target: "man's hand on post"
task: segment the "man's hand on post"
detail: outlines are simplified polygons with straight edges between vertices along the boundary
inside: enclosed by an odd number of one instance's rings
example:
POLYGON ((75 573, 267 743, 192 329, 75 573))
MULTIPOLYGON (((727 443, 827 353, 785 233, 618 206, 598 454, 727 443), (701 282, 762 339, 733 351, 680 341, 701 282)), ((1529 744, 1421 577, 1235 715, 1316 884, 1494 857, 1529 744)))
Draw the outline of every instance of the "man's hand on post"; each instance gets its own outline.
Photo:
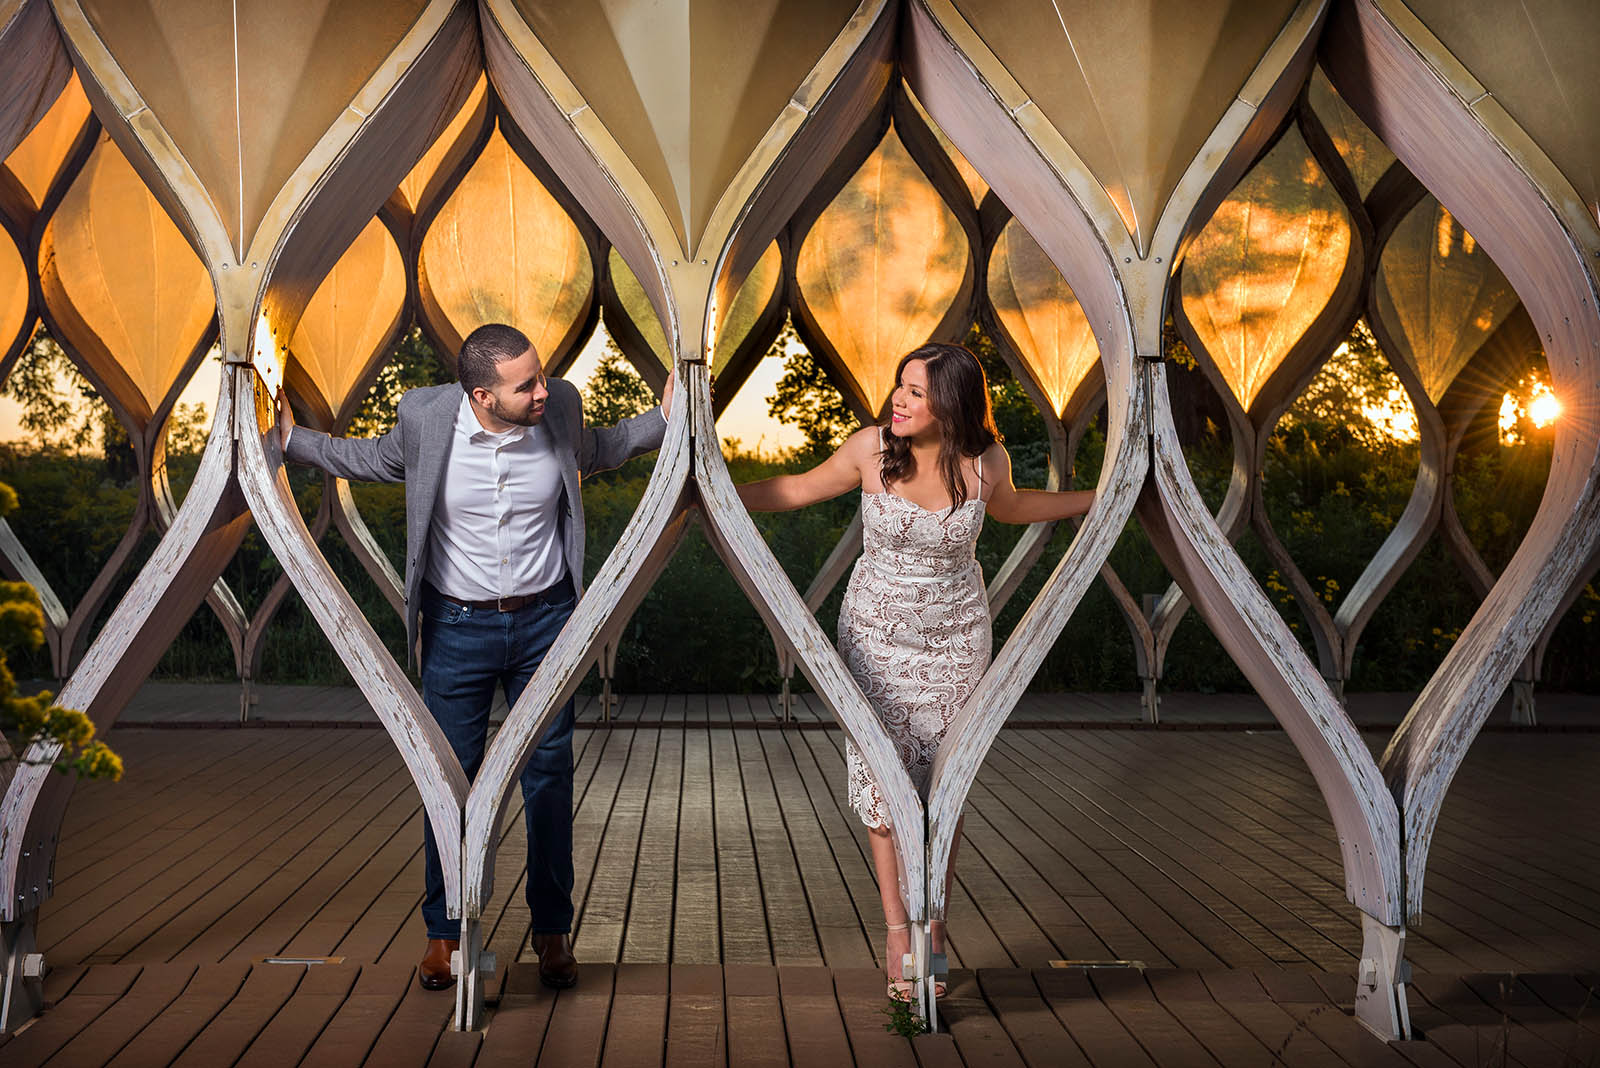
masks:
POLYGON ((280 449, 286 450, 288 441, 295 424, 293 415, 285 391, 280 387, 276 395, 277 421, 280 449))

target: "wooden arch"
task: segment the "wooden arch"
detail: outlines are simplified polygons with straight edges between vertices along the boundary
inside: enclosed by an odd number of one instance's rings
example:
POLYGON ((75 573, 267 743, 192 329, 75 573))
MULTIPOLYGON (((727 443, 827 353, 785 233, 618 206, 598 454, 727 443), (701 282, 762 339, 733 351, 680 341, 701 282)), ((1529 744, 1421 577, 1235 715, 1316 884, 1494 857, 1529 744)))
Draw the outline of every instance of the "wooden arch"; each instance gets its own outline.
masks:
MULTIPOLYGON (((921 831, 916 793, 869 706, 736 498, 716 433, 707 370, 719 324, 745 279, 827 164, 881 96, 889 74, 894 18, 885 0, 786 6, 754 26, 744 6, 732 1, 695 5, 696 37, 688 40, 682 2, 632 11, 614 27, 595 12, 561 20, 533 3, 487 0, 483 27, 488 68, 508 109, 635 274, 662 324, 681 383, 663 447, 640 507, 487 752, 467 806, 463 942, 468 967, 458 987, 458 1019, 475 1022, 480 1005, 481 909, 491 887, 494 838, 509 787, 552 715, 578 684, 578 673, 622 616, 618 608, 660 571, 682 531, 687 507, 698 503, 711 541, 770 626, 781 632, 884 784, 897 825, 921 831), (655 90, 640 98, 634 84, 655 90)), ((922 841, 909 834, 899 853, 912 893, 922 887, 922 841)), ((912 916, 923 917, 921 897, 912 901, 912 916)))
MULTIPOLYGON (((1110 12, 1064 12, 1016 3, 980 4, 921 0, 909 9, 907 78, 940 127, 959 145, 1062 271, 1094 325, 1107 380, 1109 430, 1096 507, 945 738, 929 786, 930 870, 943 870, 962 799, 1004 713, 1043 657, 1044 636, 1057 634, 1139 498, 1152 542, 1304 756, 1339 828, 1349 897, 1383 931, 1402 918, 1397 808, 1352 725, 1201 503, 1175 440, 1162 373, 1159 340, 1170 273, 1192 234, 1269 140, 1306 79, 1325 9, 1320 3, 1266 7, 1220 3, 1191 5, 1179 19, 1142 15, 1157 33, 1141 52, 1120 39, 1110 12), (1219 39, 1215 28, 1231 18, 1233 32, 1219 39), (1196 50, 1194 40, 1225 42, 1196 50)), ((1363 1016, 1393 1019, 1398 1011, 1390 988, 1379 986, 1377 998, 1361 997, 1363 1016)), ((939 886, 931 886, 935 916, 943 910, 939 886)))
MULTIPOLYGON (((416 1, 406 7, 302 0, 291 10, 265 0, 241 0, 223 20, 202 0, 143 5, 97 0, 58 0, 56 14, 89 98, 104 126, 202 258, 215 294, 225 368, 215 421, 196 477, 171 527, 58 697, 105 731, 237 548, 253 518, 403 753, 449 866, 457 858, 466 780, 441 732, 317 551, 289 492, 270 427, 271 389, 282 378, 282 341, 292 335, 317 285, 464 99, 479 71, 474 8, 449 0, 416 1), (191 50, 174 56, 164 42, 183 39, 191 50), (259 46, 239 52, 230 47, 235 34, 259 46)), ((47 772, 55 748, 46 744, 9 782, 0 809, 0 912, 9 945, 31 940, 71 782, 47 772)), ((38 991, 18 970, 6 976, 7 991, 38 991)))
POLYGON ((1520 297, 1541 338, 1565 413, 1556 431, 1555 460, 1539 510, 1519 549, 1413 705, 1382 757, 1383 771, 1402 807, 1407 916, 1420 917, 1428 850, 1445 793, 1473 736, 1585 566, 1600 535, 1600 293, 1600 198, 1595 187, 1596 129, 1593 95, 1571 95, 1600 36, 1600 22, 1587 4, 1559 5, 1492 24, 1488 7, 1361 0, 1339 9, 1325 42, 1324 58, 1338 90, 1414 175, 1480 243, 1520 297))

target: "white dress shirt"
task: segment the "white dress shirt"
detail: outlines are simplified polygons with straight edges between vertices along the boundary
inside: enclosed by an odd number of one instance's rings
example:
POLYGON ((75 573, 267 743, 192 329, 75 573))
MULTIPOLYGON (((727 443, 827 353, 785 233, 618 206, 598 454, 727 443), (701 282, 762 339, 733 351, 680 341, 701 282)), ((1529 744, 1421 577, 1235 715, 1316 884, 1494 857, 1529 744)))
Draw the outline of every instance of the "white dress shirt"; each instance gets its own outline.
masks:
POLYGON ((497 434, 484 429, 463 392, 442 485, 433 510, 427 580, 444 595, 464 601, 486 601, 532 593, 554 586, 567 574, 559 533, 562 488, 561 471, 547 427, 515 427, 497 434))

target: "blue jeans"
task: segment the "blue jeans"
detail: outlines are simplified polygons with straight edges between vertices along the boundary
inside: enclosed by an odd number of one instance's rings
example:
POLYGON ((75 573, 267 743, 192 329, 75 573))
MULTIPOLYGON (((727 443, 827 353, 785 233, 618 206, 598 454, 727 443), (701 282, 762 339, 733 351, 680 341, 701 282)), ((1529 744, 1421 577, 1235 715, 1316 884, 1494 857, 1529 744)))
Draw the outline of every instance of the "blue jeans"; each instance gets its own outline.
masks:
MULTIPOLYGON (((469 781, 475 778, 485 752, 490 713, 496 685, 504 687, 508 704, 514 705, 574 609, 575 599, 571 587, 510 612, 476 609, 449 601, 425 584, 420 605, 422 698, 455 752, 469 781)), ((555 717, 520 776, 528 836, 526 895, 534 934, 570 932, 572 923, 573 702, 568 701, 555 717)), ((425 819, 425 892, 421 910, 429 939, 458 939, 459 923, 448 918, 442 870, 431 826, 425 819)))

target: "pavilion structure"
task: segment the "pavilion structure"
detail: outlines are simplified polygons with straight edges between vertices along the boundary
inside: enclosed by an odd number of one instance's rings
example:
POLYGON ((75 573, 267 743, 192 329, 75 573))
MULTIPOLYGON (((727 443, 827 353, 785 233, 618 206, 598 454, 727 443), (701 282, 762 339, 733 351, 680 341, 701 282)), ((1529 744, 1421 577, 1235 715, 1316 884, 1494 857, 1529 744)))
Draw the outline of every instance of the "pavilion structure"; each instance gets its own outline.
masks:
MULTIPOLYGON (((1586 0, 1507 8, 1484 0, 1139 0, 1114 5, 1034 0, 594 0, 236 0, 3 0, 0 4, 0 375, 44 321, 134 441, 143 490, 133 526, 82 605, 63 605, 26 552, 26 510, 0 531, 5 567, 40 588, 65 705, 86 711, 103 733, 202 600, 221 617, 248 682, 274 611, 291 590, 304 600, 402 753, 441 847, 450 911, 462 921, 456 1026, 475 1027, 492 961, 480 925, 511 785, 546 725, 597 659, 606 668, 624 625, 692 522, 699 523, 768 626, 874 769, 891 810, 919 977, 934 971, 926 924, 946 912, 943 872, 965 796, 996 734, 1089 585, 1100 575, 1129 619, 1150 716, 1173 628, 1192 606, 1268 705, 1314 776, 1340 839, 1347 896, 1364 923, 1355 1012, 1379 1036, 1407 1035, 1405 932, 1422 918, 1430 836, 1453 775, 1498 696, 1514 684, 1526 720, 1549 631, 1596 568, 1600 498, 1600 98, 1590 91, 1600 12, 1586 0), (447 357, 476 324, 510 320, 532 336, 551 372, 564 371, 603 311, 611 334, 654 388, 676 367, 681 395, 639 508, 469 784, 415 690, 321 556, 316 539, 335 523, 398 610, 400 585, 342 483, 331 480, 309 527, 291 496, 270 414, 281 385, 309 425, 344 430, 402 331, 415 322, 447 357), (1045 416, 1053 485, 1069 485, 1075 441, 1102 410, 1107 444, 1095 503, 952 728, 921 793, 812 613, 855 553, 857 522, 805 595, 785 575, 733 491, 714 421, 788 317, 858 415, 873 417, 904 351, 982 321, 1045 416), (1356 586, 1330 607, 1274 535, 1260 492, 1263 448, 1274 424, 1363 316, 1418 412, 1422 460, 1410 506, 1356 586), (1362 629, 1427 538, 1439 532, 1483 600, 1379 759, 1371 757, 1340 702, 1362 629), (1544 498, 1520 549, 1496 576, 1467 540, 1448 492, 1456 449, 1531 347, 1542 349, 1563 409, 1544 498), (1233 478, 1217 515, 1201 500, 1175 435, 1161 336, 1169 315, 1225 404, 1234 447, 1233 478), (226 363, 207 447, 181 508, 165 482, 163 436, 175 400, 213 343, 226 363), (1105 562, 1128 520, 1141 523, 1177 584, 1147 612, 1105 562), (218 577, 254 523, 286 573, 251 619, 218 577), (1316 644, 1310 657, 1231 544, 1252 529, 1292 588, 1316 644), (147 523, 163 538, 91 643, 89 628, 147 523)), ((45 947, 35 942, 71 781, 27 762, 8 768, 0 814, 3 1027, 37 1012, 45 947)), ((1047 549, 1051 530, 1028 531, 990 589, 997 613, 1047 549)))

